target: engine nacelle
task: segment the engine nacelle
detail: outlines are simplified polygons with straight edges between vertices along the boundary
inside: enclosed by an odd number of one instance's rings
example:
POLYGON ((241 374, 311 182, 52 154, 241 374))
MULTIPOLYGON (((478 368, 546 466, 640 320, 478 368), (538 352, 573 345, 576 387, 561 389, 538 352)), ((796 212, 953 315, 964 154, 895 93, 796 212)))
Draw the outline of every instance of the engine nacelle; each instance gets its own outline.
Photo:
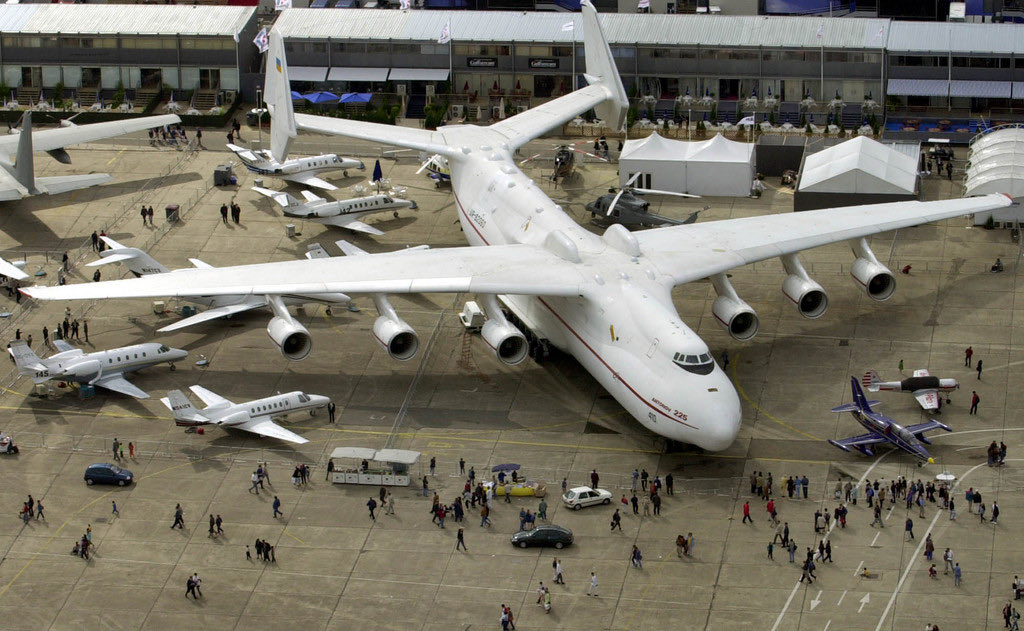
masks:
POLYGON ((419 343, 418 336, 409 324, 399 319, 398 320, 382 315, 376 319, 373 328, 373 333, 376 340, 387 352, 390 357, 402 361, 410 360, 417 354, 419 343))
POLYGON ((100 373, 103 368, 103 364, 98 360, 93 359, 78 363, 70 367, 63 372, 63 376, 70 378, 82 378, 91 377, 100 373))
POLYGON ((857 257, 851 268, 851 275, 865 291, 870 298, 877 301, 885 301, 893 295, 896 287, 896 279, 890 270, 880 263, 861 257, 857 257))
POLYGON ((503 318, 499 319, 489 318, 484 324, 481 330, 481 336, 488 345, 494 352, 497 358, 506 364, 511 365, 520 364, 528 355, 528 343, 526 338, 520 330, 503 318))
POLYGON ((782 291, 796 306, 801 315, 809 319, 814 319, 820 317, 826 312, 828 305, 828 297, 821 285, 807 277, 794 274, 790 274, 785 279, 782 286, 782 291))
POLYGON ((745 341, 754 337, 759 329, 759 319, 754 310, 743 300, 736 298, 724 296, 720 296, 714 301, 712 311, 715 318, 729 332, 730 336, 739 341, 745 341))
POLYGON ((310 352, 312 347, 311 337, 307 329, 290 317, 275 316, 270 321, 267 328, 268 335, 279 347, 283 356, 290 360, 296 361, 304 359, 310 352))

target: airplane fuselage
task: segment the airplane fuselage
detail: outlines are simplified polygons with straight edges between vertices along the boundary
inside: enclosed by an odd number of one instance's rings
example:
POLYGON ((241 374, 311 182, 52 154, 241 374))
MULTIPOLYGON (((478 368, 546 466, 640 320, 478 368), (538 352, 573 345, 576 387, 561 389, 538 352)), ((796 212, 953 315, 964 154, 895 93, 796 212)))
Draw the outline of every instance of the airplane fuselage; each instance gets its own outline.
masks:
POLYGON ((543 248, 547 238, 571 242, 578 254, 581 275, 596 282, 587 296, 571 298, 501 296, 502 300, 535 334, 575 357, 627 411, 645 427, 661 436, 716 451, 725 449, 735 440, 742 419, 738 394, 722 369, 713 360, 707 345, 680 319, 671 299, 672 280, 631 250, 629 232, 617 225, 600 238, 581 227, 516 166, 508 149, 494 144, 493 136, 479 128, 480 143, 465 143, 457 159, 451 159, 453 190, 463 231, 472 246, 527 243, 543 248))
POLYGON ((238 425, 260 417, 280 418, 301 411, 309 411, 324 407, 328 404, 329 398, 318 395, 309 395, 299 391, 295 391, 281 394, 236 404, 217 410, 204 409, 203 414, 211 417, 211 421, 226 426, 238 425))
POLYGON ((378 194, 357 198, 317 203, 309 203, 294 207, 288 206, 284 207, 284 213, 288 215, 297 216, 313 220, 322 219, 328 219, 341 216, 355 218, 379 212, 414 206, 413 202, 383 194, 378 194))
POLYGON ((850 412, 858 422, 869 431, 884 439, 899 448, 924 461, 929 460, 930 456, 918 439, 891 418, 874 412, 867 413, 857 410, 850 412))
POLYGON ((365 168, 361 161, 349 158, 342 158, 334 154, 324 154, 316 156, 290 159, 280 163, 272 157, 268 151, 263 151, 252 151, 259 159, 255 161, 245 158, 239 153, 235 153, 250 172, 260 175, 268 175, 288 180, 295 176, 341 170, 365 168))

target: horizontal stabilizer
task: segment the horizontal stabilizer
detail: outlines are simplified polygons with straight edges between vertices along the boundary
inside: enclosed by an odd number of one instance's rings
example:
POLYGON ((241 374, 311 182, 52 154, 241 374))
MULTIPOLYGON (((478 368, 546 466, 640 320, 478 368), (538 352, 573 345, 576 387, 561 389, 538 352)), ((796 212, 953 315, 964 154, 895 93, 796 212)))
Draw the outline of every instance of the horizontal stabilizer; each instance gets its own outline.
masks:
POLYGON ((0 274, 20 280, 29 279, 29 275, 23 271, 21 267, 4 259, 0 258, 0 274))
POLYGON ((251 189, 271 199, 283 208, 287 208, 293 205, 298 205, 301 203, 289 194, 283 191, 279 191, 255 186, 251 189))
POLYGON ((309 202, 321 202, 325 201, 324 198, 318 196, 311 191, 307 190, 303 190, 302 193, 303 197, 309 202))
POLYGON ((255 163, 263 161, 264 160, 250 150, 233 144, 227 144, 227 147, 240 158, 245 161, 255 163))
POLYGON ((831 412, 835 413, 852 412, 858 410, 858 408, 854 403, 849 403, 831 409, 831 412))
POLYGON ((50 194, 57 194, 89 187, 105 183, 112 179, 111 174, 101 173, 96 174, 72 175, 39 177, 35 178, 35 183, 36 187, 40 192, 50 194))
POLYGON ((126 248, 126 251, 122 252, 115 252, 108 254, 97 260, 86 263, 86 267, 95 267, 132 260, 138 257, 139 250, 132 248, 126 248))
POLYGON ((256 303, 248 303, 215 307, 186 318, 157 330, 163 333, 177 330, 198 324, 204 322, 221 318, 240 313, 264 306, 266 302, 260 302, 256 303))

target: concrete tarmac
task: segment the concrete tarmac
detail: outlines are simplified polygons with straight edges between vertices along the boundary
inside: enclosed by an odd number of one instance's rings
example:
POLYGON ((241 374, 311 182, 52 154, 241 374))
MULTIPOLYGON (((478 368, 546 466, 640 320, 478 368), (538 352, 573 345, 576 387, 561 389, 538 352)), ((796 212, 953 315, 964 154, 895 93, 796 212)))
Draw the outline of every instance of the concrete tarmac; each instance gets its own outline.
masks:
MULTIPOLYGON (((0 503, 10 511, 0 522, 0 629, 499 629, 499 604, 511 605, 520 629, 923 629, 998 629, 1013 577, 1024 572, 1020 489, 1024 487, 1019 367, 1023 362, 1017 248, 1007 231, 975 229, 963 218, 871 238, 876 255, 894 271, 912 265, 891 301, 869 301, 848 275, 853 256, 844 244, 804 253, 806 269, 830 292, 830 310, 819 320, 803 320, 781 295, 782 266, 772 260, 732 271, 732 282, 761 318, 761 333, 748 343, 733 342, 710 315, 715 293, 706 281, 678 288, 674 294, 680 315, 720 356, 724 349, 745 410, 741 436, 725 453, 663 453, 662 440, 642 430, 571 357, 504 367, 456 319, 468 295, 393 296, 396 309, 420 334, 421 353, 409 363, 390 360, 370 334, 376 314, 369 299, 357 299, 358 312, 310 305, 297 314, 313 335, 314 351, 301 363, 284 360, 266 334, 267 313, 253 312, 163 335, 154 331, 176 320, 182 303, 170 299, 158 315, 146 299, 66 304, 21 302, 0 295, 7 339, 19 328, 40 347, 43 329, 63 320, 65 307, 90 326, 86 351, 157 339, 191 353, 175 372, 156 366, 130 378, 153 397, 142 401, 103 391, 84 401, 70 388, 37 398, 28 379, 4 376, 0 407, 22 453, 0 459, 5 474, 0 503), (913 508, 914 540, 903 533, 908 512, 901 502, 884 511, 885 529, 872 528, 862 489, 845 528, 831 531, 834 563, 818 562, 817 582, 801 585, 799 568, 778 545, 769 561, 766 548, 773 535, 762 501, 749 493, 750 473, 808 477, 808 499, 777 496, 779 509, 801 551, 817 543, 812 521, 815 508, 833 509, 835 481, 931 479, 944 470, 956 476, 957 521, 930 503, 922 520, 913 508), (850 400, 849 377, 874 368, 886 379, 898 379, 921 367, 962 382, 939 418, 955 431, 933 433, 936 464, 918 468, 908 457, 882 449, 875 458, 843 453, 824 441, 862 433, 853 419, 828 410, 850 400), (496 463, 519 462, 526 477, 546 484, 549 519, 574 531, 575 544, 562 550, 511 547, 521 508, 537 509, 536 497, 497 503, 489 528, 472 512, 464 523, 435 527, 418 486, 432 455, 439 465, 429 484, 448 502, 461 492, 460 456, 485 480, 496 463), (157 399, 194 383, 237 401, 298 389, 333 397, 339 420, 329 425, 326 412, 281 421, 311 442, 298 446, 217 428, 185 434, 157 399), (409 488, 394 488, 396 513, 370 520, 365 504, 379 489, 326 483, 327 455, 337 446, 394 447, 423 452, 409 488), (569 511, 559 501, 561 483, 588 484, 593 469, 616 498, 629 493, 633 467, 676 480, 659 517, 623 512, 622 531, 608 530, 612 506, 569 511), (124 463, 138 478, 130 488, 86 486, 81 476, 89 463, 110 461, 113 438, 137 446, 136 457, 124 463), (981 522, 962 501, 967 486, 982 490, 986 505, 999 501, 1000 523, 981 522), (23 524, 16 514, 29 494, 44 502, 46 519, 23 524), (276 546, 277 563, 248 560, 244 552, 259 537, 276 546), (985 447, 995 439, 1010 448, 1005 467, 985 467, 985 447), (948 546, 964 570, 961 587, 942 572, 941 553, 948 546), (268 462, 272 481, 258 496, 246 491, 259 462, 268 462), (88 562, 69 553, 90 524, 96 551, 88 562), (929 579, 922 544, 929 531, 935 542, 939 579, 929 579), (696 539, 692 557, 677 558, 674 538, 690 532, 696 539), (201 600, 185 599, 185 580, 194 571, 203 578, 201 600), (289 478, 298 462, 313 467, 309 484, 295 487, 289 478), (534 604, 540 580, 553 591, 552 613, 534 604), (962 358, 968 344, 985 366, 980 382, 962 358), (208 515, 222 515, 225 534, 208 537, 208 515), (644 551, 643 570, 632 569, 628 557, 634 543, 644 551), (563 562, 566 585, 552 584, 553 558, 563 562), (171 530, 176 502, 184 508, 185 530, 171 530), (601 582, 598 598, 585 595, 591 570, 601 582), (967 414, 972 389, 982 397, 977 417, 967 414), (455 532, 464 526, 468 552, 455 551, 455 532), (741 524, 742 504, 749 499, 755 523, 741 524), (1007 266, 1002 275, 987 272, 997 255, 1007 266), (281 498, 284 517, 272 517, 273 496, 281 498)), ((125 245, 144 247, 169 267, 187 267, 191 257, 218 266, 298 258, 315 242, 337 255, 336 239, 346 239, 369 251, 464 245, 450 193, 418 174, 414 152, 382 160, 385 175, 408 190, 421 208, 366 219, 387 234, 373 238, 288 218, 270 201, 249 190, 254 178, 243 170, 237 187, 213 188, 212 169, 232 158, 209 131, 204 140, 213 150, 190 154, 128 138, 71 150, 71 167, 38 157, 40 174, 109 170, 114 183, 66 195, 2 204, 0 250, 6 258, 25 258, 38 283, 55 283, 63 250, 76 262, 68 282, 91 281, 89 235, 100 228, 125 245), (217 208, 233 199, 243 206, 240 224, 222 222, 217 208), (137 209, 144 204, 156 210, 155 227, 143 227, 137 209), (168 227, 163 208, 178 203, 183 220, 168 227)), ((586 161, 571 182, 547 184, 555 140, 534 141, 522 153, 550 152, 524 167, 582 224, 590 225, 584 205, 615 180, 614 166, 586 161)), ((773 186, 762 199, 652 200, 655 212, 678 218, 709 204, 699 222, 792 210, 790 192, 773 186)), ((363 185, 379 149, 361 142, 302 136, 299 149, 362 156, 369 170, 327 176, 339 186, 363 185)), ((928 419, 910 395, 879 393, 884 412, 907 424, 928 419)), ((923 182, 925 200, 958 196, 961 188, 945 179, 923 182)), ((121 277, 124 269, 103 267, 103 279, 121 277)))

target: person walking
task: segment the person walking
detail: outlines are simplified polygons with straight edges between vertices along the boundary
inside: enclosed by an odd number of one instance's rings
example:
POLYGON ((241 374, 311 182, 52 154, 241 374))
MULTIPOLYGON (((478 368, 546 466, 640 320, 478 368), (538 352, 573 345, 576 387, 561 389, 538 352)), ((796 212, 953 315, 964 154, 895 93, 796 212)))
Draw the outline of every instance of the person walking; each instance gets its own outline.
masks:
POLYGON ((638 569, 642 569, 642 554, 639 548, 634 544, 632 548, 631 556, 631 560, 634 568, 638 569))
POLYGON ((129 450, 129 458, 134 461, 135 459, 135 447, 133 442, 129 442, 128 444, 129 450))
POLYGON ((218 513, 215 520, 216 531, 217 535, 225 533, 222 527, 223 521, 220 515, 218 513))
POLYGON ((973 354, 973 349, 970 345, 965 351, 965 366, 970 368, 973 354))
POLYGON ((147 208, 144 204, 141 209, 141 216, 143 223, 144 228, 147 224, 147 219, 148 213, 147 208))
POLYGON ((386 505, 385 510, 385 514, 393 515, 395 514, 394 505, 394 493, 388 493, 386 505))
POLYGON ((250 547, 247 543, 246 545, 246 551, 245 549, 246 555, 246 560, 252 563, 252 559, 250 547))
POLYGON ((43 513, 44 509, 40 498, 36 503, 36 515, 35 520, 43 519, 45 522, 45 517, 43 513))
POLYGON ((670 495, 674 495, 674 476, 670 471, 666 476, 665 481, 666 494, 670 495))
POLYGON ((996 526, 997 522, 999 513, 999 508, 996 502, 993 502, 992 507, 992 512, 991 523, 996 526))
POLYGON ((467 550, 464 539, 464 529, 459 527, 457 534, 457 542, 455 550, 458 552, 460 545, 464 551, 468 552, 468 548, 467 550))
POLYGON ((972 391, 971 405, 970 408, 969 415, 977 415, 978 404, 980 403, 980 398, 976 391, 972 391))
POLYGON ((908 517, 905 523, 905 531, 911 541, 915 538, 913 532, 913 520, 908 517))
POLYGON ((598 580, 593 570, 590 574, 590 582, 586 594, 589 596, 598 596, 598 580))
POLYGON ((212 512, 209 516, 209 522, 208 537, 213 537, 215 533, 215 518, 212 512))
MULTIPOLYGON (((279 516, 283 516, 283 512, 281 510, 280 512, 281 502, 275 494, 274 499, 272 506, 273 508, 273 517, 276 518, 279 516)), ((372 516, 372 508, 371 510, 371 518, 372 516)))
POLYGON ((254 492, 257 496, 259 493, 259 489, 260 479, 256 471, 253 471, 251 478, 251 485, 249 489, 250 493, 254 492))
POLYGON ((767 545, 767 558, 770 560, 774 560, 773 554, 774 546, 774 541, 770 541, 767 545))
POLYGON ((333 401, 330 401, 327 406, 327 410, 329 415, 329 423, 335 423, 336 406, 333 401))
POLYGON ((617 528, 621 531, 621 517, 619 509, 615 509, 615 510, 611 519, 611 526, 610 530, 613 531, 617 528))
POLYGON ((962 571, 959 563, 956 563, 953 570, 954 580, 954 584, 957 588, 961 585, 962 575, 962 571))
POLYGON ((149 223, 150 226, 153 227, 153 220, 155 213, 153 207, 150 205, 147 211, 147 215, 149 223))
POLYGON ((788 546, 786 548, 789 554, 789 562, 794 564, 795 560, 795 554, 798 548, 795 542, 795 540, 791 539, 788 546))
POLYGON ((196 594, 196 586, 193 580, 192 576, 188 576, 186 584, 186 600, 190 593, 196 601, 198 597, 196 594))
POLYGON ((175 509, 174 522, 171 527, 172 530, 176 527, 182 530, 184 529, 183 510, 179 502, 175 509))
POLYGON ((949 571, 953 569, 953 564, 954 554, 948 546, 943 553, 944 570, 944 574, 948 575, 949 571))
POLYGON ((201 580, 198 576, 198 572, 194 572, 192 577, 192 581, 194 585, 195 593, 197 593, 199 597, 202 597, 201 587, 201 580))
POLYGON ((634 490, 629 501, 632 507, 633 515, 639 515, 639 502, 634 490))
MULTIPOLYGON (((117 438, 115 437, 112 444, 113 456, 115 460, 120 460, 119 452, 120 444, 117 438)), ((45 332, 45 327, 44 330, 45 332)))
POLYGON ((750 510, 749 501, 745 501, 743 505, 743 519, 741 523, 747 523, 748 520, 752 524, 754 523, 750 514, 750 510))
POLYGON ((553 582, 556 584, 563 584, 564 586, 563 571, 562 566, 560 560, 556 557, 553 561, 554 577, 553 582))
POLYGON ((115 500, 112 500, 112 515, 116 517, 119 517, 119 511, 115 500))
POLYGON ((977 375, 977 379, 980 380, 982 372, 982 368, 983 360, 979 359, 976 366, 977 375))

